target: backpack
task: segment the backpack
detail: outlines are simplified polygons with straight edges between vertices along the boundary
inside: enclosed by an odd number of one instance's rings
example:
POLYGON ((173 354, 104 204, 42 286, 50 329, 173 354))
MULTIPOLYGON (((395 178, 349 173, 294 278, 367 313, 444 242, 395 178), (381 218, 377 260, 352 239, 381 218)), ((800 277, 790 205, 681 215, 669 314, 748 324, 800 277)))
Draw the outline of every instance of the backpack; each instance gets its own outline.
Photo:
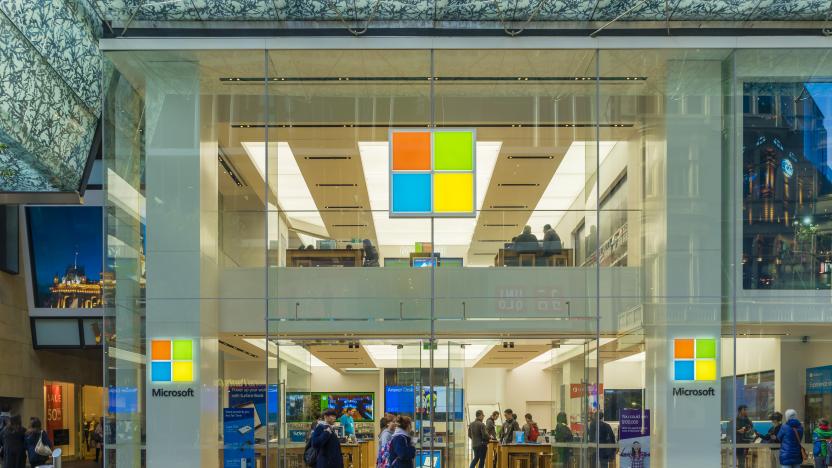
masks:
POLYGON ((377 458, 376 465, 377 468, 388 468, 389 464, 389 458, 391 445, 392 441, 392 437, 381 449, 377 458))
POLYGON ((538 440, 540 433, 537 424, 532 424, 530 428, 528 439, 529 442, 535 442, 538 440))
POLYGON ((317 448, 312 446, 312 437, 309 437, 305 444, 303 457, 305 465, 311 467, 316 466, 319 453, 317 448))

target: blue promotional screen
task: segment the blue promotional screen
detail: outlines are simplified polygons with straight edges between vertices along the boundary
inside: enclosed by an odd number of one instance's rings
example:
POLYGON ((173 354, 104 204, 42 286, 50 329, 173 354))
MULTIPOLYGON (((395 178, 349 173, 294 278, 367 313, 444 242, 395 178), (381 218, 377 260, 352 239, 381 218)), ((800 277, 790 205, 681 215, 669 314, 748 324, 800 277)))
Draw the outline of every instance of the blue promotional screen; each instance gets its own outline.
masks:
POLYGON ((136 413, 138 408, 138 389, 135 387, 108 387, 108 411, 110 415, 136 413))
POLYGON ((427 413, 432 404, 435 413, 443 414, 453 411, 455 419, 461 419, 463 415, 463 389, 455 389, 451 398, 449 389, 444 386, 435 386, 432 395, 428 387, 419 387, 418 398, 413 386, 385 386, 385 411, 391 413, 412 413, 418 401, 417 413, 427 413))

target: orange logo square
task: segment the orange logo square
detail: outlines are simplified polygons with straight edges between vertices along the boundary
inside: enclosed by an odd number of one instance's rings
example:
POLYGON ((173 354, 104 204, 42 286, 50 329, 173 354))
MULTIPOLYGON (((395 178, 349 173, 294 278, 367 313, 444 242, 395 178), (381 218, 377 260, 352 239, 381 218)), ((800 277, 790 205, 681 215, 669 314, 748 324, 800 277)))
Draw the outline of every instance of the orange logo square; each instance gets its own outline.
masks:
POLYGON ((674 339, 674 359, 694 359, 694 339, 674 339))
POLYGON ((427 171, 431 170, 431 136, 430 132, 394 132, 392 138, 393 143, 392 160, 392 168, 397 171, 420 170, 427 171))
POLYGON ((171 360, 171 340, 152 340, 151 347, 151 360, 171 360))

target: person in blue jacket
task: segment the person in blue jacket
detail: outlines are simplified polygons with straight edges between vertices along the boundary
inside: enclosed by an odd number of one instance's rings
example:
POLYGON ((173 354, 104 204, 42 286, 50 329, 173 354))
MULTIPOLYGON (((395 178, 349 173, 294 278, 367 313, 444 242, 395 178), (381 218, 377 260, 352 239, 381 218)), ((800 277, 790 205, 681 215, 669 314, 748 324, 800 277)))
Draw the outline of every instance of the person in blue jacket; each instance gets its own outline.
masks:
POLYGON ((411 438, 410 431, 412 424, 411 418, 406 416, 399 416, 397 419, 397 426, 390 443, 390 450, 388 456, 388 467, 393 468, 414 468, 414 460, 416 455, 415 440, 411 438))
POLYGON ((338 416, 335 409, 330 408, 324 411, 323 418, 315 428, 312 433, 311 444, 318 452, 315 468, 343 468, 343 458, 339 439, 333 427, 338 416))
POLYGON ((793 409, 788 409, 785 413, 786 422, 782 426, 777 434, 777 438, 781 444, 779 458, 781 466, 787 468, 799 468, 803 461, 801 446, 801 442, 803 438, 804 429, 797 417, 797 412, 793 409))

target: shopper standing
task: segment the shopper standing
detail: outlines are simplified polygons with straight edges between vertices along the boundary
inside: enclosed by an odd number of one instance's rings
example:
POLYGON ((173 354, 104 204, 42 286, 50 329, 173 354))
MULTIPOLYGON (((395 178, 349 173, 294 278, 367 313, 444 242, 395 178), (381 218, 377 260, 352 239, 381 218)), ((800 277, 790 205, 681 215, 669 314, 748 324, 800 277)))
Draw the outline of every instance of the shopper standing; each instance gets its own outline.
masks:
POLYGON ((339 439, 333 427, 336 421, 337 413, 335 409, 329 408, 323 412, 324 420, 319 423, 314 429, 311 440, 311 446, 317 450, 316 468, 343 468, 343 458, 339 439))
POLYGON ((514 412, 510 409, 506 409, 504 412, 504 422, 501 428, 499 440, 502 445, 511 444, 513 441, 515 431, 520 431, 520 427, 515 418, 514 412))
POLYGON ((786 421, 782 426, 777 436, 781 444, 779 459, 781 466, 787 468, 799 468, 804 460, 803 451, 801 444, 803 437, 804 430, 800 422, 797 418, 797 413, 794 409, 790 409, 785 412, 786 421))
POLYGON ((379 437, 379 444, 377 456, 376 466, 386 466, 386 456, 389 452, 389 445, 396 428, 395 418, 391 415, 387 414, 382 419, 382 425, 379 437))
MULTIPOLYGON (((410 418, 406 416, 399 416, 397 419, 397 426, 390 443, 390 451, 388 457, 389 462, 387 466, 391 468, 414 468, 414 461, 416 454, 415 446, 416 442, 415 438, 411 437, 410 433, 412 422, 410 418)), ((432 453, 426 456, 432 457, 432 453)), ((427 466, 434 466, 432 463, 427 466)))
POLYGON ((593 416, 589 426, 589 441, 598 443, 597 447, 598 453, 599 468, 606 468, 610 465, 610 461, 614 459, 617 452, 617 448, 599 447, 602 445, 614 445, 617 441, 613 430, 611 426, 603 420, 603 412, 599 411, 593 416))
POLYGON ((471 446, 473 450, 474 456, 468 468, 473 468, 476 466, 483 468, 484 466, 487 450, 490 437, 485 424, 483 422, 485 413, 481 410, 476 410, 476 419, 469 425, 468 432, 468 436, 471 440, 471 446))
POLYGON ((45 454, 39 453, 37 448, 39 442, 44 446, 48 447, 50 453, 53 447, 51 442, 48 437, 47 433, 43 430, 40 418, 33 417, 30 421, 30 427, 25 436, 25 445, 30 465, 34 467, 47 464, 51 457, 45 454))
POLYGON ((832 429, 827 419, 821 419, 819 422, 818 427, 813 430, 813 448, 814 464, 815 468, 824 468, 828 467, 830 459, 829 444, 832 443, 832 429))
MULTIPOLYGON (((555 440, 558 443, 571 443, 574 438, 573 434, 568 424, 568 419, 565 412, 559 412, 556 417, 555 440)), ((571 456, 572 452, 570 447, 557 447, 558 459, 562 464, 563 467, 568 467, 571 461, 571 456)))
MULTIPOLYGON (((736 444, 747 444, 754 440, 752 437, 754 432, 753 425, 747 414, 747 405, 742 405, 738 406, 736 421, 736 444)), ((747 458, 748 448, 741 448, 736 448, 737 466, 739 468, 745 468, 747 458)))
POLYGON ((341 426, 344 427, 345 435, 348 437, 355 435, 355 427, 353 413, 354 409, 347 407, 342 415, 339 420, 341 426))
POLYGON ((102 452, 104 441, 104 419, 102 416, 97 423, 93 432, 92 436, 95 446, 95 462, 98 463, 103 464, 103 458, 102 452))
MULTIPOLYGON (((486 425, 486 430, 489 436, 489 441, 497 441, 498 439, 496 424, 499 418, 499 411, 493 411, 490 417, 486 420, 485 427, 486 425)), ((498 459, 496 450, 495 446, 492 450, 493 467, 490 468, 496 468, 498 459)))
MULTIPOLYGON (((772 425, 769 429, 766 434, 762 436, 763 443, 770 444, 779 444, 779 440, 776 438, 782 425, 783 415, 779 412, 775 411, 769 415, 769 421, 771 421, 772 425)), ((770 457, 772 460, 773 465, 779 464, 779 448, 773 447, 770 450, 770 457)))
POLYGON ((8 425, 4 428, 0 434, 0 441, 3 451, 3 468, 24 468, 26 463, 25 446, 25 436, 26 432, 22 425, 22 421, 20 415, 15 415, 10 417, 8 425))

